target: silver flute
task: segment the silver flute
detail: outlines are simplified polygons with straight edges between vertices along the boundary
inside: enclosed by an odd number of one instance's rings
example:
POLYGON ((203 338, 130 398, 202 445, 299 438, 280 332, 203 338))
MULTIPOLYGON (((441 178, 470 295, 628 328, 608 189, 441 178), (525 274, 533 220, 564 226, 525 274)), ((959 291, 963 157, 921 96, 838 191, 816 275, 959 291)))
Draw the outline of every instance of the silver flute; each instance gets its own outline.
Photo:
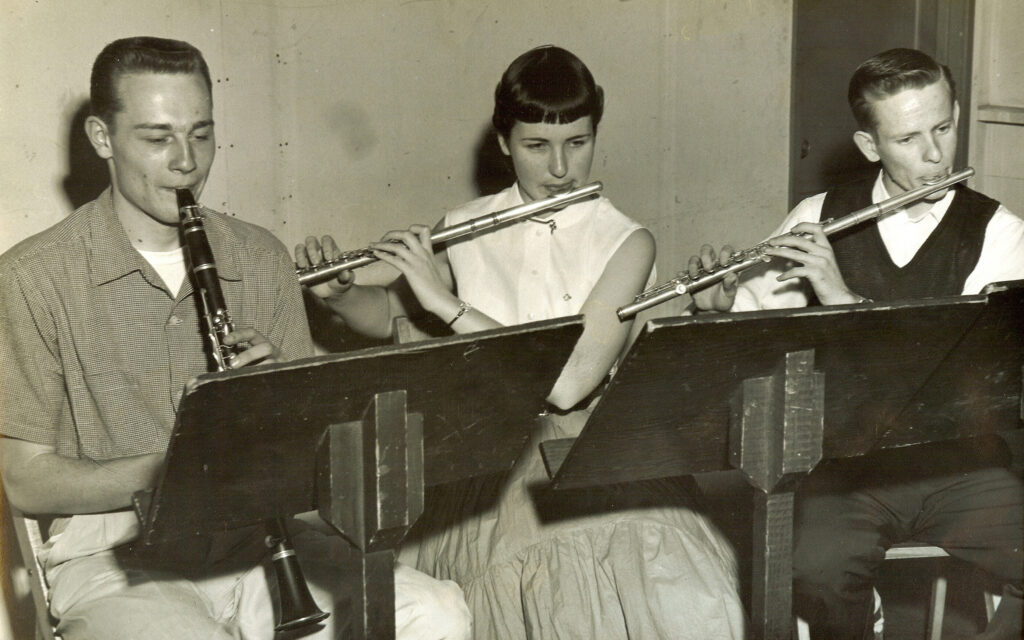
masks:
MULTIPOLYGON (((769 261, 772 257, 766 253, 772 247, 767 240, 753 247, 733 253, 726 262, 709 270, 700 268, 696 276, 691 276, 686 272, 680 272, 675 278, 650 288, 637 295, 633 302, 617 309, 617 316, 623 321, 634 317, 637 313, 682 295, 695 293, 722 281, 726 275, 742 271, 756 264, 769 261)), ((973 168, 966 168, 935 183, 925 185, 871 205, 836 219, 830 219, 823 222, 822 230, 827 236, 900 208, 971 177, 975 172, 973 168)))
MULTIPOLYGON (((500 226, 518 220, 561 208, 593 196, 603 188, 603 184, 598 181, 570 191, 475 218, 440 230, 429 237, 433 245, 500 226)), ((358 268, 378 261, 371 248, 365 248, 356 251, 346 252, 331 260, 323 263, 303 268, 295 268, 300 285, 311 286, 330 280, 343 271, 358 268)))

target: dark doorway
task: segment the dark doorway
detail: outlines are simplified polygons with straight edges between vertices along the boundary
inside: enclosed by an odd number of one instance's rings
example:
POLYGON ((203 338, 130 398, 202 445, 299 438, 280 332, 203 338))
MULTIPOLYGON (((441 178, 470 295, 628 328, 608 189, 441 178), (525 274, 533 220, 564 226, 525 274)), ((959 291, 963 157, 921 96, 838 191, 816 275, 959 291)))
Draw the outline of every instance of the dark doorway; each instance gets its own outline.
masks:
POLYGON ((890 48, 907 47, 920 49, 950 67, 955 82, 961 111, 957 168, 966 167, 971 86, 971 59, 974 0, 795 0, 790 182, 789 194, 791 207, 804 198, 878 169, 863 158, 851 139, 856 126, 846 101, 848 82, 857 65, 868 57, 890 48))

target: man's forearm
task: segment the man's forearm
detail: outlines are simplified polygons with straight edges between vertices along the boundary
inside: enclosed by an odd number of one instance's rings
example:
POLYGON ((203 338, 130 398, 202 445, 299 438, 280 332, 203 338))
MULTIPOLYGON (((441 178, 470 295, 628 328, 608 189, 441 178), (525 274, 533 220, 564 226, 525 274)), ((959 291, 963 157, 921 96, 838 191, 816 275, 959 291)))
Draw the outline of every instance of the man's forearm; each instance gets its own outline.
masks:
MULTIPOLYGON (((133 492, 154 486, 158 472, 164 458, 163 454, 153 454, 103 461, 72 459, 49 452, 36 454, 19 460, 17 456, 3 455, 0 459, 4 464, 2 471, 5 492, 10 502, 23 511, 30 513, 70 514, 103 512, 131 506, 133 492)), ((2 439, 4 449, 9 449, 10 440, 2 439)))
POLYGON ((351 329, 362 335, 377 338, 390 338, 392 313, 389 299, 390 293, 387 288, 379 286, 367 286, 355 285, 340 295, 327 297, 324 300, 333 311, 344 320, 351 329))

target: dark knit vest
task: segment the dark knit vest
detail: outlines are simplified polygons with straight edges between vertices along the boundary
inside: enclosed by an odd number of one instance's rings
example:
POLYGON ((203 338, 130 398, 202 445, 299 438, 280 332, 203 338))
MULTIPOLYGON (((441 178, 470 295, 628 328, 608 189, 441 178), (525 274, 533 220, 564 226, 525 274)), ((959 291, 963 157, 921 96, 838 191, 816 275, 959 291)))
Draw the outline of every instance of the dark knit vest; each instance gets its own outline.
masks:
MULTIPOLYGON (((999 203, 962 185, 955 187, 957 193, 945 215, 911 260, 902 269, 893 263, 884 244, 875 221, 868 221, 829 236, 843 278, 851 291, 876 301, 889 301, 961 294, 967 278, 975 268, 981 252, 986 228, 999 203)), ((992 434, 964 440, 945 441, 875 452, 842 462, 859 469, 892 471, 897 470, 911 474, 959 473, 978 468, 1008 465, 1009 457, 1005 442, 992 434)), ((838 218, 870 205, 875 177, 834 188, 826 194, 820 219, 838 218)))
MULTIPOLYGON (((875 221, 868 221, 832 235, 829 239, 845 282, 851 291, 876 301, 924 298, 960 294, 967 278, 974 269, 980 255, 986 228, 999 203, 960 184, 946 214, 909 263, 901 268, 893 263, 884 244, 875 221)), ((872 204, 871 197, 875 177, 837 187, 826 194, 820 220, 838 218, 872 204)))

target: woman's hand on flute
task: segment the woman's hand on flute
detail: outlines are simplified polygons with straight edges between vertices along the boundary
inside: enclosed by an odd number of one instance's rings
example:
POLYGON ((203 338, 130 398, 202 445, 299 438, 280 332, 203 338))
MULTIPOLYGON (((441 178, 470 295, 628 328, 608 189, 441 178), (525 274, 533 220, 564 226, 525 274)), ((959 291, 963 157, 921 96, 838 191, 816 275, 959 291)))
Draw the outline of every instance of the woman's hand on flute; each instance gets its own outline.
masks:
MULTIPOLYGON (((725 312, 730 310, 734 302, 738 286, 738 277, 732 272, 723 277, 722 281, 696 292, 691 296, 697 309, 704 311, 716 311, 725 312)), ((727 264, 734 252, 731 246, 725 244, 717 254, 711 245, 704 244, 698 255, 691 256, 688 262, 688 274, 691 279, 695 279, 703 274, 711 272, 719 268, 721 264, 727 264)))
POLYGON ((452 284, 443 275, 435 258, 431 240, 431 229, 424 225, 413 225, 408 231, 390 231, 379 242, 371 244, 370 248, 378 259, 389 264, 399 270, 404 276, 410 288, 422 307, 428 311, 442 318, 451 307, 458 308, 458 301, 452 292, 452 284))
MULTIPOLYGON (((333 260, 342 254, 332 237, 325 234, 320 241, 314 236, 308 236, 305 243, 296 245, 294 255, 296 265, 299 269, 303 269, 333 260)), ((336 298, 341 296, 353 286, 355 278, 354 273, 350 270, 340 271, 337 277, 320 284, 309 287, 310 291, 320 298, 336 298)))
POLYGON ((765 254, 785 259, 798 264, 782 272, 776 279, 781 282, 795 278, 806 278, 813 288, 820 302, 824 305, 856 303, 862 301, 862 297, 854 293, 847 287, 837 263, 831 246, 820 224, 804 222, 794 226, 788 234, 772 238, 768 242, 771 247, 765 254))

